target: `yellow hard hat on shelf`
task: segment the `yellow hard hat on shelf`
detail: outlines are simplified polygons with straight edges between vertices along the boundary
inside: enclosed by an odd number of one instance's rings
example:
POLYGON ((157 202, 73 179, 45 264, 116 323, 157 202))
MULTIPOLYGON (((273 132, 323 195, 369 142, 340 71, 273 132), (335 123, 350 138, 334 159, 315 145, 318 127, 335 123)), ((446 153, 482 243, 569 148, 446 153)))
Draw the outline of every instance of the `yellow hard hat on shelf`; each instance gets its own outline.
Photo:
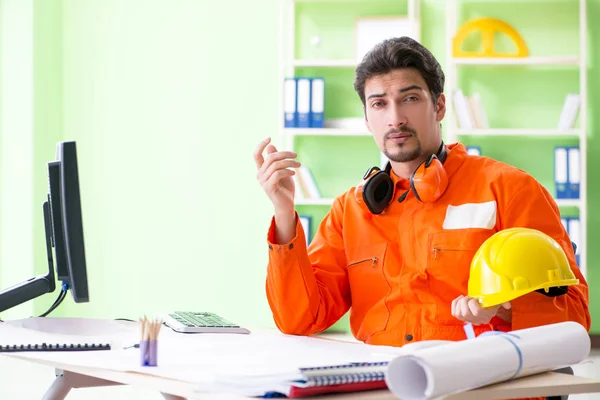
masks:
POLYGON ((468 295, 478 299, 484 308, 504 303, 531 292, 543 289, 547 294, 551 288, 574 285, 579 283, 570 267, 567 257, 561 246, 551 237, 540 231, 528 228, 509 228, 496 233, 486 240, 477 251, 471 263, 470 274, 468 285, 468 295))

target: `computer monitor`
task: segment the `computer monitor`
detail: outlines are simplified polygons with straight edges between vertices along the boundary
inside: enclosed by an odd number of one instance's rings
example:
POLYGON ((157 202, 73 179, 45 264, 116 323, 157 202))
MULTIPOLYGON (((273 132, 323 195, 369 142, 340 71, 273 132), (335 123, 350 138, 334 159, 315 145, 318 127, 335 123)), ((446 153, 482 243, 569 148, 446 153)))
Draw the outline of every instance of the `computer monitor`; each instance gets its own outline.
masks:
POLYGON ((62 290, 53 305, 41 316, 46 316, 57 307, 65 298, 68 290, 76 303, 89 302, 89 294, 85 253, 76 145, 74 141, 57 143, 56 160, 48 163, 48 177, 49 189, 47 199, 43 204, 43 209, 48 265, 48 274, 34 277, 0 292, 0 312, 4 311, 45 294, 53 292, 56 288, 56 279, 62 281, 62 290), (54 271, 54 259, 56 259, 56 278, 54 271))

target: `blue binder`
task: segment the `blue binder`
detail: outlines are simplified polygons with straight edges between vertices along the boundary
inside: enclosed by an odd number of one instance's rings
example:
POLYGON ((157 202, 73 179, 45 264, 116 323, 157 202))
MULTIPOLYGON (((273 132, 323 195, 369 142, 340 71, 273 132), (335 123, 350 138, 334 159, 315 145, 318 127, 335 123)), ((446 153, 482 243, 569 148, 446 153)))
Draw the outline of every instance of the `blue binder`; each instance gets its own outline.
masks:
POLYGON ((569 198, 574 199, 579 199, 580 197, 581 164, 580 161, 580 151, 579 147, 568 147, 567 150, 567 163, 568 173, 567 178, 568 186, 567 190, 569 198))
POLYGON ((311 79, 304 77, 298 77, 297 80, 297 100, 296 104, 297 108, 297 128, 309 128, 311 123, 310 109, 311 97, 311 79))
POLYGON ((311 102, 310 111, 311 119, 310 128, 324 128, 324 110, 325 88, 325 83, 323 78, 317 77, 311 79, 311 102))
POLYGON ((567 228, 566 229, 570 239, 576 246, 576 251, 575 256, 577 265, 580 266, 580 255, 582 250, 580 241, 582 233, 581 230, 580 217, 570 217, 568 218, 561 218, 561 221, 565 219, 567 228))
POLYGON ((554 152, 554 175, 555 181, 556 199, 564 199, 568 198, 568 157, 567 148, 563 147, 555 147, 554 152))
POLYGON ((466 149, 468 154, 471 155, 481 156, 481 148, 478 146, 468 146, 466 149))
POLYGON ((297 109, 296 105, 297 101, 297 83, 295 78, 285 78, 284 83, 284 128, 297 128, 297 109))

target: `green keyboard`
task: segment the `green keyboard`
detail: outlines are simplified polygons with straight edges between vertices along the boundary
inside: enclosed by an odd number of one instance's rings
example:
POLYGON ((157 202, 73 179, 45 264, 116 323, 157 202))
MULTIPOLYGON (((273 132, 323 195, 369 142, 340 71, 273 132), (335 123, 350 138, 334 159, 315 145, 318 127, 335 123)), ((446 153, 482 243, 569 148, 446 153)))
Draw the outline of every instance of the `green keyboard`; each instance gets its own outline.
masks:
POLYGON ((175 331, 183 333, 227 333, 250 334, 249 330, 231 322, 220 316, 214 313, 208 312, 186 312, 178 311, 167 314, 163 322, 175 331))

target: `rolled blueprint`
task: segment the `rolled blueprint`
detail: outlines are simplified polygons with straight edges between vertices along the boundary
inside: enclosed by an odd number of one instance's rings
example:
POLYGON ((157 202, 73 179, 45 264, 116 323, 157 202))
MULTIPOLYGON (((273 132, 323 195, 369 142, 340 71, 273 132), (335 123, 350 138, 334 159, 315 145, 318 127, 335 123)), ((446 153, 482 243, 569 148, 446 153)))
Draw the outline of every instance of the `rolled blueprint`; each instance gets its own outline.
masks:
POLYGON ((548 371, 581 362, 589 356, 591 346, 589 334, 582 325, 574 322, 563 322, 554 324, 508 332, 486 332, 476 338, 417 350, 410 354, 397 357, 390 362, 386 376, 387 386, 396 397, 405 400, 418 400, 431 399, 481 387, 490 384, 548 371))

